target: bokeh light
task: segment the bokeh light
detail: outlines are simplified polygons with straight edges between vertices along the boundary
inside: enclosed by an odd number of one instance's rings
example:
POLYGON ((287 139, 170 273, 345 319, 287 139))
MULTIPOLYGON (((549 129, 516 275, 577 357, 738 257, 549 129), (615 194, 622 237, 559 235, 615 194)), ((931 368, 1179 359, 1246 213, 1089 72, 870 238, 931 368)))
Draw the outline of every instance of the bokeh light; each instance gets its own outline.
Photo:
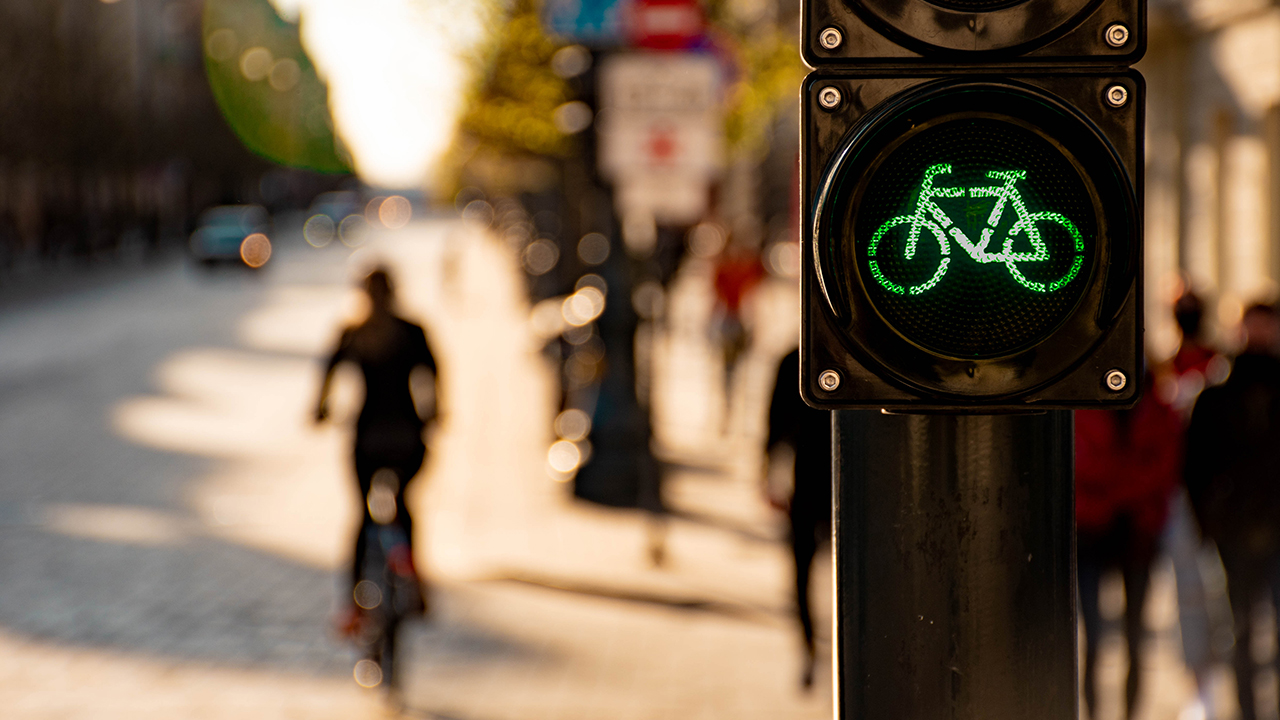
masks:
POLYGON ((367 580, 362 580, 355 585, 353 592, 353 599, 357 606, 367 610, 376 608, 381 604, 383 595, 380 587, 374 582, 367 580))
POLYGON ((559 440, 552 444, 548 451, 547 457, 548 467, 561 477, 556 479, 569 479, 564 477, 577 470, 583 459, 582 453, 576 443, 566 440, 559 440))
POLYGON ((222 28, 210 33, 205 43, 205 49, 210 58, 218 62, 225 62, 236 54, 238 40, 235 32, 228 28, 222 28))
POLYGON ((242 259, 249 267, 260 268, 268 262, 272 253, 272 249, 270 241, 264 233, 253 233, 244 238, 240 247, 240 255, 242 259))
POLYGON ((704 258, 712 258, 722 251, 726 243, 727 238, 723 228, 716 224, 707 222, 694 226, 689 232, 688 238, 690 251, 695 257, 704 258))
POLYGON ((559 250, 554 243, 544 239, 539 239, 526 247, 522 255, 522 262, 527 270, 534 275, 542 275, 554 268, 559 259, 559 250))
POLYGON ((270 72, 274 59, 270 51, 261 46, 248 49, 241 55, 239 63, 241 74, 250 81, 255 82, 265 79, 270 72))
POLYGON ((570 101, 556 107, 553 113, 553 121, 557 129, 562 133, 568 135, 574 134, 582 131, 589 127, 592 123, 594 115, 590 107, 586 103, 579 101, 570 101))
POLYGON ((632 304, 638 315, 647 320, 655 319, 662 314, 665 304, 665 293, 660 283, 652 280, 647 280, 637 285, 632 294, 632 304))
POLYGON ((476 199, 467 203, 462 212, 463 218, 481 223, 486 226, 490 225, 493 221, 494 217, 494 211, 491 205, 483 199, 476 199))
POLYGON ((378 208, 378 218, 383 225, 390 229, 398 229, 405 226, 410 220, 412 216, 412 207, 410 203, 405 197, 398 195, 393 195, 382 202, 378 208))
POLYGON ((307 219, 303 227, 304 238, 309 245, 318 248, 324 247, 331 243, 337 234, 337 224, 326 214, 317 214, 307 219))
POLYGON ((291 90, 297 85, 301 78, 301 71, 297 62, 288 58, 276 61, 272 66, 268 75, 268 82, 275 91, 285 92, 291 90))
POLYGON ((374 660, 362 659, 356 663, 353 673, 354 679, 361 687, 368 688, 375 688, 382 684, 383 674, 381 667, 374 660))
POLYGON ((582 326, 593 321, 603 312, 605 301, 604 294, 594 287, 588 286, 580 289, 565 299, 562 304, 562 314, 567 323, 574 326, 582 326))
POLYGON ((352 214, 343 218, 339 225, 338 234, 342 244, 351 247, 359 247, 364 243, 367 226, 367 222, 362 214, 352 214))
POLYGON ((570 408, 559 413, 554 422, 554 428, 557 435, 564 440, 575 442, 585 439, 590 432, 591 424, 590 417, 582 409, 570 408))
POLYGON ((580 239, 577 250, 580 260, 589 265, 598 265, 603 263, 609 258, 610 248, 608 238, 599 233, 589 233, 580 239))

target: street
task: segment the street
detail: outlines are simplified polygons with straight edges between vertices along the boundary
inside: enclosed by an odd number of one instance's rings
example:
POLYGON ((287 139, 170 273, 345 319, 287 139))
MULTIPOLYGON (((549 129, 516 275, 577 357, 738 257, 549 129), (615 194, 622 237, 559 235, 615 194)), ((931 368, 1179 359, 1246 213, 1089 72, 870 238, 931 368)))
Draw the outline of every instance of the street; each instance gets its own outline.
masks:
MULTIPOLYGON (((544 469, 553 405, 553 371, 538 355, 514 261, 499 243, 456 221, 434 220, 372 238, 360 251, 280 240, 275 261, 259 274, 229 269, 199 270, 175 258, 94 283, 12 298, 0 320, 0 699, 7 718, 259 717, 350 718, 387 716, 381 695, 352 681, 355 651, 333 636, 329 622, 340 595, 357 515, 348 459, 349 425, 357 401, 354 377, 339 375, 334 422, 314 428, 309 417, 322 358, 343 322, 358 310, 354 279, 377 258, 394 267, 404 314, 424 321, 441 364, 443 417, 426 467, 409 496, 418 518, 418 555, 434 585, 432 620, 407 629, 406 714, 442 718, 822 718, 831 714, 828 662, 810 695, 799 690, 800 641, 792 625, 782 518, 764 504, 757 482, 759 437, 773 358, 744 365, 741 398, 760 418, 736 411, 726 439, 720 436, 719 374, 696 317, 709 309, 708 290, 695 278, 678 280, 671 329, 660 344, 654 406, 657 439, 672 457, 666 492, 678 514, 670 525, 665 566, 652 568, 645 552, 645 517, 575 504, 544 469)), ((784 325, 756 342, 777 356, 795 330, 784 325)), ((831 582, 821 570, 815 595, 828 608, 831 582)))
MULTIPOLYGON (((360 250, 285 242, 265 272, 197 269, 176 258, 72 286, 10 298, 0 323, 0 705, 17 718, 263 717, 334 718, 386 717, 380 692, 362 689, 351 679, 356 652, 329 629, 340 596, 357 516, 348 458, 349 426, 359 399, 354 375, 339 375, 334 422, 315 427, 308 418, 322 359, 343 321, 359 314, 355 279, 376 261, 395 268, 404 314, 424 321, 442 366, 442 416, 425 470, 409 495, 418 519, 418 553, 434 585, 432 621, 407 628, 406 714, 444 718, 825 718, 831 715, 829 662, 822 662, 812 693, 799 691, 800 643, 791 619, 783 518, 764 504, 759 487, 759 451, 773 363, 794 336, 794 290, 784 280, 765 283, 756 305, 755 354, 741 367, 731 410, 723 408, 721 371, 704 330, 711 303, 707 269, 691 261, 672 287, 669 325, 654 345, 654 432, 668 466, 666 493, 674 510, 664 567, 653 568, 645 555, 645 517, 576 503, 543 469, 554 407, 553 369, 538 354, 514 260, 499 242, 461 221, 437 219, 376 235, 360 250)), ((1139 719, 1174 719, 1195 689, 1180 662, 1172 574, 1165 562, 1157 566, 1147 617, 1150 640, 1139 719)), ((1104 586, 1103 606, 1113 629, 1103 644, 1101 718, 1119 717, 1125 662, 1117 622, 1124 596, 1117 581, 1104 586)), ((821 629, 829 617, 829 560, 822 556, 816 577, 821 629)), ((1233 689, 1225 668, 1214 686, 1219 714, 1230 714, 1233 689)))

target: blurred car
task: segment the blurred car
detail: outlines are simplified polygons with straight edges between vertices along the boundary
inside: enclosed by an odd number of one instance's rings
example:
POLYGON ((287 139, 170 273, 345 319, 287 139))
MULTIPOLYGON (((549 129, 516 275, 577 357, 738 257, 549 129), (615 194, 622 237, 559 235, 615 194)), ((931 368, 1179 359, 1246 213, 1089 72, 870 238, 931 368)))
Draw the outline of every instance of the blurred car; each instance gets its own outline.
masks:
POLYGON ((211 208, 200 216, 197 228, 191 235, 190 246, 192 257, 206 265, 212 265, 222 262, 237 262, 256 269, 265 265, 271 254, 271 244, 267 234, 269 230, 269 216, 266 210, 258 205, 229 205, 211 208))
POLYGON ((303 232, 304 238, 308 244, 318 248, 326 246, 336 238, 341 238, 345 244, 352 245, 357 232, 364 227, 363 211, 359 194, 353 191, 332 191, 323 193, 315 197, 308 210, 303 232))
POLYGON ((333 191, 322 193, 314 198, 307 213, 308 217, 312 217, 318 214, 327 215, 334 223, 338 223, 349 215, 361 212, 361 204, 359 194, 353 191, 333 191))

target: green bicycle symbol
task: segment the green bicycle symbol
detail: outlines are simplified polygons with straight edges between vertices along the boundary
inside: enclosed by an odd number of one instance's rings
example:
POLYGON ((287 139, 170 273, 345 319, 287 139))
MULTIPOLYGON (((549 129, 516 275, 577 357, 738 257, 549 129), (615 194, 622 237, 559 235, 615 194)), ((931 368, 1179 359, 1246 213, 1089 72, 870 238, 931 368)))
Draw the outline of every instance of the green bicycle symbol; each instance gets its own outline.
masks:
POLYGON ((894 217, 882 224, 872 237, 867 251, 871 273, 885 290, 900 295, 919 295, 933 289, 947 272, 951 259, 949 238, 955 241, 977 263, 1003 263, 1013 279, 1026 289, 1039 293, 1050 293, 1061 289, 1078 275, 1084 263, 1084 241, 1077 227, 1062 214, 1047 211, 1031 213, 1015 185, 1028 174, 1020 170, 986 172, 986 177, 1001 182, 997 185, 970 187, 937 187, 934 183, 936 177, 951 173, 953 165, 942 163, 927 168, 921 184, 914 214, 894 217), (885 275, 876 258, 882 241, 893 228, 909 225, 902 251, 904 259, 910 261, 915 257, 922 231, 928 230, 938 242, 940 254, 938 266, 929 279, 917 285, 903 285, 894 282, 885 275), (1051 259, 1051 254, 1037 223, 1059 224, 1073 238, 1075 254, 1070 269, 1061 277, 1049 283, 1030 280, 1019 267, 1018 263, 1042 263, 1051 259), (996 198, 979 241, 974 242, 956 225, 934 199, 940 198, 996 198), (1005 210, 1011 204, 1017 218, 1005 236, 999 252, 988 252, 995 231, 1005 210), (1015 252, 1015 240, 1024 235, 1031 252, 1015 252))

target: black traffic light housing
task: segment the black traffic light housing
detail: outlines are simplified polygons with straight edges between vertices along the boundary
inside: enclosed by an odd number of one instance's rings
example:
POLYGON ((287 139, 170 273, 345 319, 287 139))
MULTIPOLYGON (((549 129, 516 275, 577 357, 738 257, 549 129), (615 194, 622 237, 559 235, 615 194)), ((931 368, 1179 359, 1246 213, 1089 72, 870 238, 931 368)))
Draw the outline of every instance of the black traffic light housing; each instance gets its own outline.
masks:
POLYGON ((802 291, 801 390, 808 403, 820 408, 871 407, 905 410, 965 410, 973 412, 1131 405, 1141 390, 1141 269, 1144 82, 1128 65, 1142 56, 1145 34, 1145 4, 1136 0, 810 0, 802 4, 803 55, 817 70, 806 79, 801 92, 802 291))
POLYGON ((803 0, 801 12, 802 56, 811 67, 859 64, 975 63, 1019 59, 1025 62, 1081 62, 1095 64, 1129 65, 1140 59, 1145 50, 1146 0, 803 0))

